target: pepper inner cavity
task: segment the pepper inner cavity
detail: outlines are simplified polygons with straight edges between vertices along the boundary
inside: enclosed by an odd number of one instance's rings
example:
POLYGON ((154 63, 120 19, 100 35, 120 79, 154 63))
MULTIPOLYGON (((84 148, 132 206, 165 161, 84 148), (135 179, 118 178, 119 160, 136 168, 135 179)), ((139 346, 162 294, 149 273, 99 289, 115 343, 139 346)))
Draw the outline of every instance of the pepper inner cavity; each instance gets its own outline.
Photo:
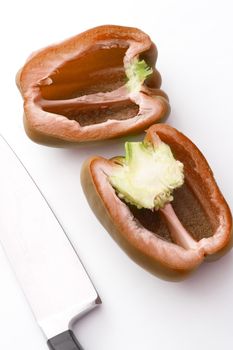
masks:
POLYGON ((172 203, 173 208, 182 224, 190 234, 196 241, 213 236, 214 232, 214 228, 200 203, 187 183, 184 183, 183 186, 175 190, 174 195, 174 199, 172 203))
POLYGON ((93 47, 76 58, 65 63, 52 74, 48 77, 51 84, 41 84, 40 89, 42 98, 46 100, 58 100, 69 99, 96 93, 113 91, 126 83, 127 78, 125 72, 123 61, 127 47, 111 47, 105 48, 93 47))
POLYGON ((61 115, 66 117, 70 120, 76 120, 81 126, 85 126, 102 123, 108 120, 126 120, 135 117, 139 112, 139 107, 127 97, 128 92, 125 86, 127 79, 124 66, 123 61, 127 47, 113 47, 111 48, 103 48, 90 51, 72 61, 67 62, 43 82, 43 80, 40 87, 41 93, 41 99, 40 104, 42 109, 47 112, 61 115))
POLYGON ((139 209, 135 206, 128 203, 124 202, 129 208, 131 212, 135 218, 143 227, 166 241, 175 243, 173 240, 165 220, 161 214, 160 211, 152 211, 148 209, 143 208, 139 209))
POLYGON ((130 100, 126 100, 119 103, 112 103, 111 105, 105 104, 100 104, 98 105, 92 104, 76 108, 68 105, 64 106, 55 106, 57 105, 51 106, 43 107, 43 110, 47 111, 47 112, 59 114, 65 116, 70 120, 75 120, 82 126, 92 125, 101 123, 105 122, 110 119, 115 120, 124 120, 132 118, 136 116, 139 111, 139 107, 130 100))
MULTIPOLYGON (((183 164, 174 158, 173 154, 169 146, 160 140, 160 138, 155 133, 141 142, 126 142, 125 147, 126 154, 125 157, 117 157, 112 160, 115 165, 111 174, 109 180, 119 198, 129 205, 130 210, 138 221, 146 228, 167 240, 172 241, 186 249, 196 249, 198 246, 197 240, 188 232, 176 214, 170 202, 174 200, 173 193, 184 185, 184 171, 183 164), (161 214, 165 221, 162 226, 161 214)), ((202 218, 203 214, 192 196, 188 193, 186 197, 185 205, 191 204, 189 217, 193 212, 193 206, 195 203, 195 212, 198 213, 198 219, 202 218)), ((184 187, 186 195, 188 186, 184 187)), ((182 216, 183 219, 183 212, 181 211, 182 216)), ((186 218, 186 211, 184 217, 186 218)))

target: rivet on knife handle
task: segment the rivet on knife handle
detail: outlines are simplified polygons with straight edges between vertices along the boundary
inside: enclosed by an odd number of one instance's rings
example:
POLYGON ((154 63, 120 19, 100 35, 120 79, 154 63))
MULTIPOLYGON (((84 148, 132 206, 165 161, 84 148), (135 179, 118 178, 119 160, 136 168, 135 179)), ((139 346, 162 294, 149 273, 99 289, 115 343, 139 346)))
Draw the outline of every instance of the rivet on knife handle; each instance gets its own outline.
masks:
POLYGON ((48 340, 48 345, 51 350, 83 350, 83 349, 75 337, 73 332, 70 330, 67 331, 62 333, 48 340))

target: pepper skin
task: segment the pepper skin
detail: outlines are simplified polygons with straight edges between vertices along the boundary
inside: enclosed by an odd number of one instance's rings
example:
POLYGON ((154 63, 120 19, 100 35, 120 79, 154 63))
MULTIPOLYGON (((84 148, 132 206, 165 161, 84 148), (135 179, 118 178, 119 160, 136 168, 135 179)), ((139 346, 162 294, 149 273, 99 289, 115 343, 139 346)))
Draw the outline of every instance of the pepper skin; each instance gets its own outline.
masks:
POLYGON ((149 127, 146 136, 146 140, 155 143, 158 138, 170 146, 175 158, 184 164, 185 183, 182 187, 174 191, 174 200, 159 211, 152 211, 148 209, 139 209, 122 201, 115 192, 107 178, 113 173, 117 157, 109 160, 99 157, 92 157, 84 163, 81 174, 81 181, 83 189, 89 204, 98 219, 115 240, 135 262, 154 274, 166 280, 180 280, 184 278, 197 268, 205 259, 215 260, 225 253, 232 245, 232 218, 230 210, 216 183, 211 170, 205 158, 195 145, 185 136, 174 128, 165 124, 159 124, 149 127))
POLYGON ((154 67, 157 57, 157 50, 155 45, 147 34, 138 29, 134 28, 111 25, 105 25, 91 29, 61 43, 43 49, 31 55, 21 70, 17 74, 16 81, 24 100, 24 121, 25 129, 29 137, 36 142, 51 145, 56 145, 109 139, 139 132, 144 130, 157 121, 169 114, 170 109, 167 95, 160 89, 161 79, 159 72, 154 67), (127 89, 125 68, 136 59, 144 60, 153 70, 152 77, 148 77, 141 87, 140 91, 132 93, 127 89))

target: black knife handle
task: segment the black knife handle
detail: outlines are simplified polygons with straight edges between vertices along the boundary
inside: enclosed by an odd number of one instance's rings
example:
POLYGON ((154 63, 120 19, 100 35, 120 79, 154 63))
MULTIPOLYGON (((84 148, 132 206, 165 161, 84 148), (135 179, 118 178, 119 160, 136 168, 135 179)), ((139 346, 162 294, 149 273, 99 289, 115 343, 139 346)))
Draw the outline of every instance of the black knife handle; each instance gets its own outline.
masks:
POLYGON ((53 350, 83 350, 83 349, 77 340, 74 334, 71 330, 68 330, 64 332, 53 337, 54 338, 49 339, 47 343, 50 349, 53 350))

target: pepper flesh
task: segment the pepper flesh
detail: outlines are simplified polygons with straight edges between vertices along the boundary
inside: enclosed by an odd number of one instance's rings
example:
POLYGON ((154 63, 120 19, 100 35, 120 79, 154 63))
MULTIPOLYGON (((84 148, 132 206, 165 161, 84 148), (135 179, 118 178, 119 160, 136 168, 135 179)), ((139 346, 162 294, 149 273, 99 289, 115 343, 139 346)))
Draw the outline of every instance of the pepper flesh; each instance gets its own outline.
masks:
POLYGON ((167 125, 158 124, 149 128, 146 135, 145 141, 155 142, 157 137, 170 146, 176 158, 184 164, 185 184, 174 195, 174 206, 179 215, 176 214, 169 204, 161 211, 154 213, 128 205, 120 200, 108 180, 116 165, 117 159, 109 160, 99 157, 90 158, 83 166, 81 177, 82 186, 90 206, 102 224, 118 243, 133 260, 154 274, 164 279, 171 280, 180 280, 196 269, 206 258, 213 260, 225 253, 232 245, 232 218, 229 208, 216 183, 209 165, 197 147, 185 136, 175 129, 167 125), (196 219, 197 225, 193 225, 196 219))
POLYGON ((24 100, 24 121, 25 129, 29 137, 39 143, 54 145, 108 139, 142 131, 158 120, 168 115, 170 109, 168 99, 165 93, 160 89, 161 79, 159 72, 154 67, 157 56, 157 51, 156 47, 149 37, 140 30, 135 28, 107 25, 91 29, 59 44, 48 47, 32 55, 17 75, 17 84, 24 100), (125 70, 136 61, 145 62, 152 70, 152 75, 145 80, 137 91, 130 91, 126 85, 127 79, 125 70))

